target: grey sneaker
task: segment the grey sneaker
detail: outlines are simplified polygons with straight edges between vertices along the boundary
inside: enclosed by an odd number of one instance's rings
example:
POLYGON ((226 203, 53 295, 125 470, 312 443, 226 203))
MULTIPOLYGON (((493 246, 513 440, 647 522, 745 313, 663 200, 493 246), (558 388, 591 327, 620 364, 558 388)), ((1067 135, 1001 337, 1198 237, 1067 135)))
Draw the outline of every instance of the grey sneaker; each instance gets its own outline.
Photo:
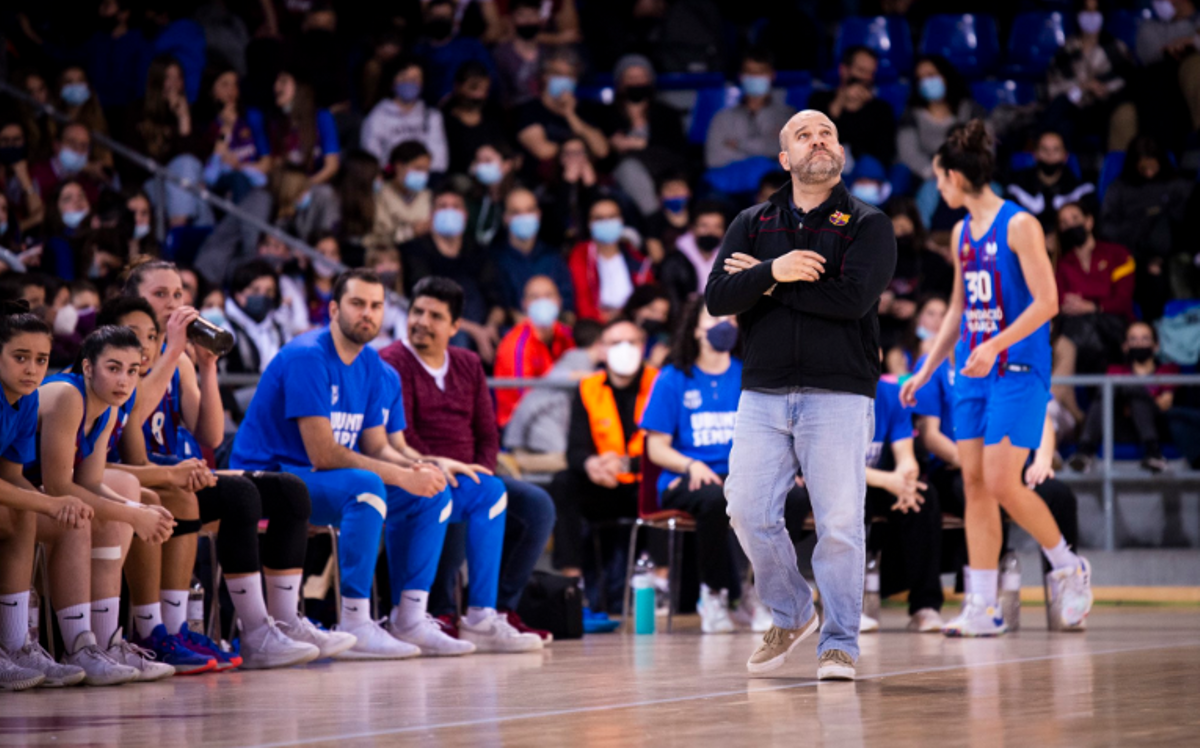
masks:
POLYGON ((752 655, 747 664, 748 672, 756 674, 772 671, 782 666, 790 653, 798 644, 817 630, 819 626, 819 619, 814 610, 812 617, 800 629, 785 629, 772 625, 763 636, 762 642, 752 655))
POLYGON ((0 648, 0 690, 7 691, 21 691, 35 687, 45 681, 45 674, 35 669, 24 667, 13 662, 4 650, 0 648))
POLYGON ((854 660, 842 650, 830 649, 821 654, 818 661, 818 670, 817 674, 818 680, 836 680, 851 681, 855 680, 856 673, 854 660))
POLYGON ((14 664, 24 668, 37 671, 46 676, 39 686, 43 688, 49 688, 73 686, 82 682, 87 675, 82 668, 70 665, 57 663, 34 637, 27 637, 26 643, 22 649, 7 654, 14 664))

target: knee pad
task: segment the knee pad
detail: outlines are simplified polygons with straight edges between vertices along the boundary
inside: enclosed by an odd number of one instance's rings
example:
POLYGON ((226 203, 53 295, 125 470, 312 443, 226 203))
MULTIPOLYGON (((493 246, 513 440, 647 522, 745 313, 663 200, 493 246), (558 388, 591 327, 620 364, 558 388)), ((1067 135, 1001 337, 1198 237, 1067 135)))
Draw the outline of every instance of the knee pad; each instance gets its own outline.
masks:
POLYGON ((172 537, 178 537, 190 534, 198 533, 202 527, 203 522, 199 519, 182 519, 176 518, 176 525, 173 532, 172 537))
POLYGON ((216 486, 203 498, 214 503, 212 515, 226 523, 235 524, 257 524, 262 518, 262 507, 261 498, 253 482, 243 476, 218 476, 216 486))
POLYGON ((245 477, 254 484, 260 495, 264 514, 273 520, 290 520, 307 523, 312 513, 312 504, 307 485, 297 476, 287 473, 255 471, 246 473, 245 477))

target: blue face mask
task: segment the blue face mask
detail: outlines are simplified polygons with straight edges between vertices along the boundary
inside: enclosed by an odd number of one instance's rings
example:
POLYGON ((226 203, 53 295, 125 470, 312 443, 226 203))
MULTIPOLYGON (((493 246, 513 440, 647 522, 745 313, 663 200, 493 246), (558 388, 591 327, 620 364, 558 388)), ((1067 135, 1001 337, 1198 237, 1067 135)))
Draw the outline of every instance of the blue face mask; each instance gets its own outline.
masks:
POLYGON ((498 162, 491 161, 477 163, 473 170, 474 177, 482 184, 486 186, 491 186, 500 182, 503 176, 501 164, 498 162))
POLYGON ((296 207, 297 211, 303 211, 312 205, 312 195, 311 191, 307 191, 301 195, 301 196, 297 202, 296 207))
POLYGON ((200 316, 218 327, 227 328, 228 326, 227 320, 222 310, 214 308, 209 308, 200 312, 200 316))
POLYGON ((79 153, 64 146, 59 150, 59 161, 64 171, 69 174, 73 174, 82 170, 88 164, 88 157, 87 153, 79 153))
POLYGON ((412 82, 402 82, 394 85, 393 90, 396 97, 401 101, 405 103, 411 103, 416 101, 420 96, 422 87, 421 84, 412 82))
POLYGON ((946 95, 946 84, 944 79, 939 76, 929 76, 921 79, 919 83, 919 91, 922 98, 929 102, 933 102, 942 101, 946 95))
POLYGON ((677 197, 673 198, 667 198, 662 200, 662 207, 668 212, 678 214, 686 210, 688 203, 688 198, 684 197, 677 197))
POLYGON ((759 97, 767 95, 771 90, 772 84, 772 80, 770 76, 758 75, 747 75, 743 74, 740 78, 741 88, 744 95, 754 97, 759 97))
POLYGON ((851 186, 851 194, 858 199, 873 205, 879 205, 882 201, 882 191, 881 187, 878 183, 870 182, 857 182, 851 186))
POLYGON ((404 184, 407 189, 412 192, 419 192, 425 189, 428 183, 429 173, 424 171, 418 171, 410 170, 406 172, 404 179, 404 184))
POLYGON ((77 228, 88 214, 88 210, 81 210, 79 211, 67 211, 62 214, 62 219, 65 226, 72 229, 77 228))
POLYGON ((7 231, 8 225, 8 221, 3 221, 5 222, 0 222, 0 236, 4 235, 7 231))
POLYGON ((139 240, 149 235, 151 227, 148 223, 144 225, 135 225, 133 233, 134 238, 139 240))
POLYGON ((707 330, 706 337, 710 345, 714 351, 722 353, 732 351, 736 344, 738 339, 738 328, 730 322, 726 320, 718 323, 707 330))
POLYGON ((538 214, 533 213, 515 215, 509 222, 509 230, 514 239, 521 241, 528 241, 536 237, 540 228, 540 218, 538 214))
POLYGON ((463 212, 456 209, 445 208, 437 210, 433 215, 432 224, 432 230, 437 234, 444 237, 457 237, 462 235, 465 229, 465 216, 463 212))
POLYGON ((576 82, 574 78, 566 76, 556 76, 548 77, 546 88, 549 95, 553 98, 559 98, 565 94, 570 93, 574 93, 576 89, 576 82))
POLYGON ((546 298, 539 298, 530 303, 527 313, 530 320, 536 327, 544 328, 548 328, 554 325, 557 321, 560 310, 560 306, 556 301, 546 298))
POLYGON ((63 86, 60 92, 61 97, 66 104, 73 106, 79 106, 87 102, 90 97, 90 90, 87 83, 71 83, 63 86))
POLYGON ((604 219, 596 220, 590 223, 590 231, 593 239, 600 244, 614 244, 619 240, 624 229, 624 225, 621 218, 604 219))
POLYGON ((919 325, 916 329, 916 335, 918 339, 923 341, 931 339, 937 335, 936 331, 932 331, 919 325))
POLYGON ((373 193, 377 195, 382 191, 383 187, 383 183, 381 179, 377 179, 373 181, 372 189, 373 187, 373 193))

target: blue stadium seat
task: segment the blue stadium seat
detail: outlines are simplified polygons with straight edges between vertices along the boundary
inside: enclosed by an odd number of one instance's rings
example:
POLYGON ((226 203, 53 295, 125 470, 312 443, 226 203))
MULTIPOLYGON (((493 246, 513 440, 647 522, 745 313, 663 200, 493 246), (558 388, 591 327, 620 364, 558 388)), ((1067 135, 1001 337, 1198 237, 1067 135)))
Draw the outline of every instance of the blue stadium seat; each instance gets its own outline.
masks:
POLYGON ((1017 15, 1010 34, 1004 71, 1007 75, 1028 80, 1039 80, 1043 77, 1058 49, 1064 44, 1068 30, 1066 18, 1062 12, 1030 12, 1017 15))
POLYGON ((774 87, 789 89, 800 86, 812 86, 812 75, 810 71, 804 70, 780 70, 775 73, 774 87))
POLYGON ((810 84, 800 84, 787 87, 787 92, 785 101, 787 105, 797 110, 801 110, 805 109, 813 91, 813 86, 810 84))
POLYGON ((910 97, 911 87, 909 83, 899 81, 889 84, 882 84, 877 86, 877 96, 892 106, 897 122, 902 117, 907 108, 908 101, 910 97))
POLYGON ((930 17, 926 23, 920 46, 920 53, 928 55, 939 55, 945 57, 967 78, 981 78, 994 69, 999 57, 999 43, 996 22, 992 16, 984 14, 938 14, 930 17))
POLYGON ((703 180, 718 192, 728 196, 745 195, 756 192, 763 175, 774 172, 783 172, 777 159, 758 156, 754 156, 721 167, 706 169, 703 180))
POLYGON ((1136 40, 1138 31, 1142 22, 1153 17, 1153 10, 1147 7, 1143 7, 1136 10, 1116 9, 1106 13, 1104 29, 1126 45, 1136 60, 1136 40))
POLYGON ((879 57, 879 67, 876 77, 877 83, 890 83, 901 77, 907 77, 912 71, 914 57, 911 32, 907 21, 901 16, 851 17, 842 20, 835 43, 834 60, 839 63, 846 48, 859 45, 865 46, 875 51, 879 57))
POLYGON ((688 132, 688 142, 694 144, 703 144, 713 117, 728 104, 737 100, 736 88, 724 86, 711 86, 697 90, 697 98, 691 114, 691 121, 688 132))
POLYGON ((1119 175, 1123 168, 1126 154, 1121 151, 1113 151, 1106 154, 1100 173, 1097 186, 1097 197, 1102 205, 1107 188, 1119 175))
POLYGON ((705 72, 707 73, 663 73, 658 75, 656 83, 658 89, 663 91, 700 89, 723 86, 726 82, 723 74, 719 73, 705 72))
POLYGON ((970 83, 971 96, 989 113, 1000 105, 1022 105, 1031 103, 1036 100, 1036 87, 1031 83, 1013 80, 988 80, 970 83))
POLYGON ((204 242, 214 230, 212 226, 201 227, 188 225, 184 225, 169 229, 163 247, 163 258, 182 266, 191 266, 204 242))

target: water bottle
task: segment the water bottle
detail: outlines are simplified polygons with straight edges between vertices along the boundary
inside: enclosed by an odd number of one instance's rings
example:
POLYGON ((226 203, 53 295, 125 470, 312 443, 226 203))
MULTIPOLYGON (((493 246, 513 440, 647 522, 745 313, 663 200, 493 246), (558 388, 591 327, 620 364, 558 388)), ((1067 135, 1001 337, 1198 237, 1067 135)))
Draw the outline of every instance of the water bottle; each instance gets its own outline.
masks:
POLYGON ((863 613, 869 617, 879 621, 881 603, 880 596, 880 573, 879 569, 880 553, 871 551, 867 556, 864 580, 863 613))
POLYGON ((196 633, 205 633, 205 607, 204 590, 199 580, 193 575, 189 588, 187 608, 187 625, 189 630, 196 633))
POLYGON ((28 625, 29 641, 39 642, 40 638, 40 598, 35 588, 31 588, 29 593, 28 610, 28 625))
POLYGON ((654 581, 654 565, 647 553, 643 553, 635 565, 635 572, 632 580, 635 634, 653 634, 655 630, 655 619, 656 593, 654 581))
POLYGON ((1003 617, 1010 632, 1019 631, 1020 623, 1020 606, 1021 572, 1020 563, 1016 554, 1010 551, 1002 557, 1000 565, 1000 588, 999 599, 1003 617))
POLYGON ((210 351, 219 357, 229 353, 236 344, 232 333, 200 316, 188 325, 187 332, 188 339, 194 344, 210 351))

